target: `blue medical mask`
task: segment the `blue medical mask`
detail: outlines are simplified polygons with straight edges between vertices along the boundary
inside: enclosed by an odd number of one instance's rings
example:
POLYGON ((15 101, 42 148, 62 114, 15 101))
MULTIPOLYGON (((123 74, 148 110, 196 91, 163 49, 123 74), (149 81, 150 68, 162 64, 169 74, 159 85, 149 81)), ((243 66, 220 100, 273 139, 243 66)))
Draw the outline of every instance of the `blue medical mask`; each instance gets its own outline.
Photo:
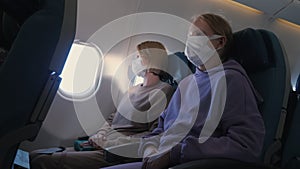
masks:
POLYGON ((209 37, 205 36, 188 36, 186 43, 185 52, 184 50, 186 57, 187 55, 187 59, 197 67, 203 65, 215 54, 216 50, 220 50, 219 49, 215 49, 209 40, 217 39, 222 37, 224 36, 218 35, 213 35, 209 37))

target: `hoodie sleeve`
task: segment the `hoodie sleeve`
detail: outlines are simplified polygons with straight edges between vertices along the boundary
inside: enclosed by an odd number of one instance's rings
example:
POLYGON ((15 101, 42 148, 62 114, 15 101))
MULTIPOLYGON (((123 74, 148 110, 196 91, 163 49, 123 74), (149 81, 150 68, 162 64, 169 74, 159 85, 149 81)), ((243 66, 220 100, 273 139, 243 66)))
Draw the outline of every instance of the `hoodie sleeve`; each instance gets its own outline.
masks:
POLYGON ((140 139, 140 144, 138 152, 139 155, 142 156, 146 147, 151 146, 158 148, 160 142, 160 138, 159 133, 160 135, 163 131, 164 133, 164 120, 165 110, 160 116, 158 120, 158 126, 149 134, 145 136, 140 139))
MULTIPOLYGON (((227 88, 226 102, 223 114, 217 127, 212 136, 210 136, 205 142, 199 142, 199 137, 189 135, 177 145, 171 149, 170 158, 173 165, 203 158, 229 158, 249 162, 253 162, 259 159, 263 143, 265 131, 264 124, 255 99, 254 95, 246 78, 238 72, 230 72, 226 74, 227 88)), ((222 97, 214 97, 215 100, 222 97)), ((226 92, 221 92, 221 94, 226 94, 226 92)), ((202 129, 195 129, 197 130, 203 130, 202 129)))

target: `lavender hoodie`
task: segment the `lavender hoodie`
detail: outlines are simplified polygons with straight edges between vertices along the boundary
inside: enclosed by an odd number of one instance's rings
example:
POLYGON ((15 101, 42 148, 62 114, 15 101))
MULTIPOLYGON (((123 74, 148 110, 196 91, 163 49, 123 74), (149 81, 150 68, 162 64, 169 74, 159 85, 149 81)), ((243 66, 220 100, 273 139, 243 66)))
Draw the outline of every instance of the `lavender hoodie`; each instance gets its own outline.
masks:
POLYGON ((150 134, 143 138, 139 151, 141 155, 144 149, 149 145, 153 145, 157 147, 159 151, 170 151, 170 163, 173 165, 204 158, 229 158, 249 162, 254 162, 258 160, 262 149, 265 132, 264 124, 260 113, 258 109, 258 102, 262 101, 261 97, 254 88, 245 71, 240 64, 233 60, 229 60, 221 65, 204 72, 199 70, 181 81, 178 88, 175 92, 166 110, 160 115, 158 127, 150 134))

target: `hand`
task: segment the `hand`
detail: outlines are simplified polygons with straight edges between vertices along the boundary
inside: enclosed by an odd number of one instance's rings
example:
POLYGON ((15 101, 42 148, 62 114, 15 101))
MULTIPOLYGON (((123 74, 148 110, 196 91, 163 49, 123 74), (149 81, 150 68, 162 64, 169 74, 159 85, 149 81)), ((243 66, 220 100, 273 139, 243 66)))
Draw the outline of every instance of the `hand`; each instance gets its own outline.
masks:
POLYGON ((83 147, 87 146, 91 146, 90 142, 89 141, 85 141, 79 144, 81 145, 79 146, 83 147))
POLYGON ((102 149, 102 147, 104 147, 106 140, 107 140, 105 135, 103 134, 98 134, 100 133, 96 134, 92 136, 88 139, 89 144, 90 144, 97 149, 102 149))
POLYGON ((166 152, 161 154, 160 154, 144 158, 143 162, 142 169, 165 169, 169 167, 170 163, 170 152, 166 152))
POLYGON ((158 153, 158 151, 156 147, 152 145, 148 146, 147 146, 144 151, 143 156, 143 158, 145 158, 157 153, 158 153))

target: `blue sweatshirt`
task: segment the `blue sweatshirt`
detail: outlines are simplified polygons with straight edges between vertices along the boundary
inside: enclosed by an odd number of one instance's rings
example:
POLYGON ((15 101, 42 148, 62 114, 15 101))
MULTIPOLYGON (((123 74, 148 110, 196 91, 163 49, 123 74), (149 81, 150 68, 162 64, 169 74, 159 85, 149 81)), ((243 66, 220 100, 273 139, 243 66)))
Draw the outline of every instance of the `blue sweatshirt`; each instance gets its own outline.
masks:
POLYGON ((173 165, 204 158, 229 158, 247 162, 254 162, 258 160, 262 149, 265 131, 263 120, 258 108, 258 102, 262 101, 261 96, 257 93, 243 68, 235 60, 229 60, 221 65, 206 71, 197 70, 194 74, 187 77, 181 81, 170 102, 166 110, 160 115, 158 127, 153 132, 142 139, 142 143, 139 150, 141 154, 148 145, 156 146, 159 151, 170 151, 171 164, 173 165))

